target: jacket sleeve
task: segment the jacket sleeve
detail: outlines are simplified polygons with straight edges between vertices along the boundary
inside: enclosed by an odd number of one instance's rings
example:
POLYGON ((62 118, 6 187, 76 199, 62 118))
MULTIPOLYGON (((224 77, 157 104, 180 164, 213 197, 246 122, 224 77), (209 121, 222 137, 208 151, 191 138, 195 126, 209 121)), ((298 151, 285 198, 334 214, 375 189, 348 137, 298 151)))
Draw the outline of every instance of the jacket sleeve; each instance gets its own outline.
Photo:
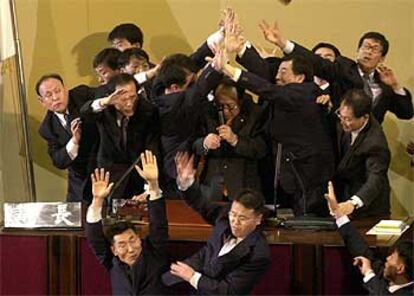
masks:
POLYGON ((155 248, 159 250, 160 253, 165 254, 167 250, 168 236, 168 225, 166 209, 166 205, 165 198, 160 198, 153 201, 148 201, 149 221, 149 238, 155 248))
POLYGON ((408 120, 412 118, 414 114, 413 109, 413 105, 411 93, 406 89, 405 88, 406 95, 401 95, 394 92, 392 92, 390 108, 389 110, 393 113, 400 119, 404 119, 408 120))
POLYGON ((112 267, 112 261, 113 255, 110 246, 109 242, 105 239, 102 225, 102 221, 94 223, 88 223, 86 222, 85 226, 85 230, 86 236, 88 243, 101 264, 108 270, 112 267))
POLYGON ((214 56, 213 52, 210 49, 207 44, 207 42, 204 42, 190 57, 191 59, 195 64, 198 70, 202 69, 206 64, 207 62, 205 59, 205 57, 210 56, 210 57, 214 56))

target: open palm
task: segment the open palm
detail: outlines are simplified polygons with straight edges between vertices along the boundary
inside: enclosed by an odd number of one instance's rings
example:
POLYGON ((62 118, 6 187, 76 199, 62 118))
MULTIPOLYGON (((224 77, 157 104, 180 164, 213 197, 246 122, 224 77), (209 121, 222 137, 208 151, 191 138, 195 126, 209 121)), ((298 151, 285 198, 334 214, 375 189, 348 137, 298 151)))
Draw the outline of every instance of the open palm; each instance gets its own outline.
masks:
POLYGON ((104 172, 106 171, 103 168, 99 169, 95 169, 94 173, 91 175, 92 185, 92 193, 94 197, 94 198, 101 199, 105 199, 109 194, 112 188, 113 184, 114 183, 109 183, 109 179, 110 175, 109 172, 104 172))

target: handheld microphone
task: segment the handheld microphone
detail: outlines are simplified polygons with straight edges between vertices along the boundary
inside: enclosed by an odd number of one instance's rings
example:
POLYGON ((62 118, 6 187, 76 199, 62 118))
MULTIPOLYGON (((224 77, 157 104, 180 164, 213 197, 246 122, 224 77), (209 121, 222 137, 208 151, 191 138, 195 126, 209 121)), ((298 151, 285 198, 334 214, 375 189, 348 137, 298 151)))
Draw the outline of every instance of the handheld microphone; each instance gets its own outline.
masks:
POLYGON ((106 225, 111 225, 115 223, 116 221, 115 217, 113 217, 112 208, 113 201, 112 197, 114 193, 121 184, 130 173, 135 167, 137 165, 141 163, 141 156, 139 155, 137 159, 132 163, 120 178, 115 184, 107 198, 108 204, 106 213, 106 217, 103 220, 103 224, 106 225))
POLYGON ((220 126, 225 124, 226 123, 225 120, 224 114, 223 107, 221 104, 218 108, 218 114, 219 124, 220 126))

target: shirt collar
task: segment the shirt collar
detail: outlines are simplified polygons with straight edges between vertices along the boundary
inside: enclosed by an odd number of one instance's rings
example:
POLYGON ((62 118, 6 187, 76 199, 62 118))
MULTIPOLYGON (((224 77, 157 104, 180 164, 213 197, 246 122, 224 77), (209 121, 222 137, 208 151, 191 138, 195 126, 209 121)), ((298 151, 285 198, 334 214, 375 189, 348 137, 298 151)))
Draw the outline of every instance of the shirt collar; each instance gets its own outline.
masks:
POLYGON ((396 291, 405 287, 407 287, 411 285, 413 285, 414 282, 412 281, 405 284, 399 285, 390 285, 388 289, 390 293, 394 293, 396 291))

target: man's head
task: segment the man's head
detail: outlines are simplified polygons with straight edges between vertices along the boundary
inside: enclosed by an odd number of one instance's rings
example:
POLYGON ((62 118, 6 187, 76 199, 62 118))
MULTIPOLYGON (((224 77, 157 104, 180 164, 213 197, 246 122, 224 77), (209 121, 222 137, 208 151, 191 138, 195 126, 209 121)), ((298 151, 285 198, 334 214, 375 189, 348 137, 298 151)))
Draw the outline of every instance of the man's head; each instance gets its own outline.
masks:
POLYGON ((150 66, 148 54, 143 50, 138 48, 129 48, 120 54, 118 61, 118 66, 122 73, 127 73, 133 75, 137 73, 146 71, 150 69, 150 66))
POLYGON ((377 66, 384 61, 389 49, 389 43, 385 36, 380 33, 376 32, 366 32, 360 39, 358 43, 357 58, 358 64, 363 72, 368 73, 374 71, 377 66))
POLYGON ((350 132, 355 131, 359 129, 368 121, 371 110, 372 101, 370 97, 362 90, 358 89, 353 89, 346 92, 343 98, 339 108, 336 113, 340 120, 342 127, 345 132, 350 132))
POLYGON ((341 55, 341 54, 338 48, 332 44, 324 42, 320 42, 313 47, 312 52, 317 55, 321 56, 322 58, 327 59, 333 62, 337 57, 341 55))
POLYGON ((142 245, 141 240, 135 230, 133 225, 127 222, 119 222, 109 227, 105 234, 107 239, 110 241, 112 253, 119 258, 120 261, 130 266, 132 266, 140 256, 142 249, 142 245))
POLYGON ((292 83, 298 83, 309 82, 313 81, 313 70, 312 66, 308 60, 303 57, 299 55, 294 55, 296 56, 291 56, 284 58, 279 67, 276 77, 276 84, 282 86, 292 83))
POLYGON ((121 53, 120 51, 114 48, 105 48, 96 55, 93 61, 93 67, 97 73, 100 84, 106 84, 110 81, 112 77, 116 76, 120 72, 118 66, 118 59, 121 53))
POLYGON ((60 75, 56 74, 46 74, 39 79, 36 84, 35 89, 39 100, 42 105, 47 109, 53 112, 65 113, 68 105, 69 96, 68 89, 64 85, 63 80, 60 75))
POLYGON ((240 192, 233 201, 229 213, 229 221, 232 233, 235 237, 240 238, 244 238, 256 229, 257 226, 261 224, 262 218, 262 213, 264 205, 264 200, 263 196, 259 193, 253 190, 245 189, 240 192))
POLYGON ((162 63, 158 74, 165 87, 165 93, 172 93, 176 92, 185 91, 190 84, 196 79, 196 75, 197 69, 192 60, 187 56, 183 54, 175 54, 166 58, 162 63))
POLYGON ((223 107, 223 111, 226 122, 229 118, 233 118, 240 113, 240 105, 239 94, 237 89, 233 82, 228 80, 223 80, 217 87, 215 91, 215 99, 217 104, 223 107))
POLYGON ((109 33, 108 37, 108 41, 111 42, 112 46, 118 50, 123 51, 131 47, 142 48, 143 44, 143 32, 139 27, 134 24, 130 23, 124 23, 126 24, 121 24, 117 26, 109 33))
POLYGON ((384 277, 391 282, 395 283, 398 278, 403 279, 403 282, 409 282, 413 280, 413 241, 402 241, 397 244, 392 253, 388 256, 385 264, 384 273, 384 277))
POLYGON ((122 73, 114 77, 111 81, 115 86, 115 90, 121 89, 124 91, 116 101, 113 106, 123 115, 127 117, 131 117, 134 114, 137 101, 138 101, 138 94, 137 96, 138 85, 134 77, 126 73, 122 73))

